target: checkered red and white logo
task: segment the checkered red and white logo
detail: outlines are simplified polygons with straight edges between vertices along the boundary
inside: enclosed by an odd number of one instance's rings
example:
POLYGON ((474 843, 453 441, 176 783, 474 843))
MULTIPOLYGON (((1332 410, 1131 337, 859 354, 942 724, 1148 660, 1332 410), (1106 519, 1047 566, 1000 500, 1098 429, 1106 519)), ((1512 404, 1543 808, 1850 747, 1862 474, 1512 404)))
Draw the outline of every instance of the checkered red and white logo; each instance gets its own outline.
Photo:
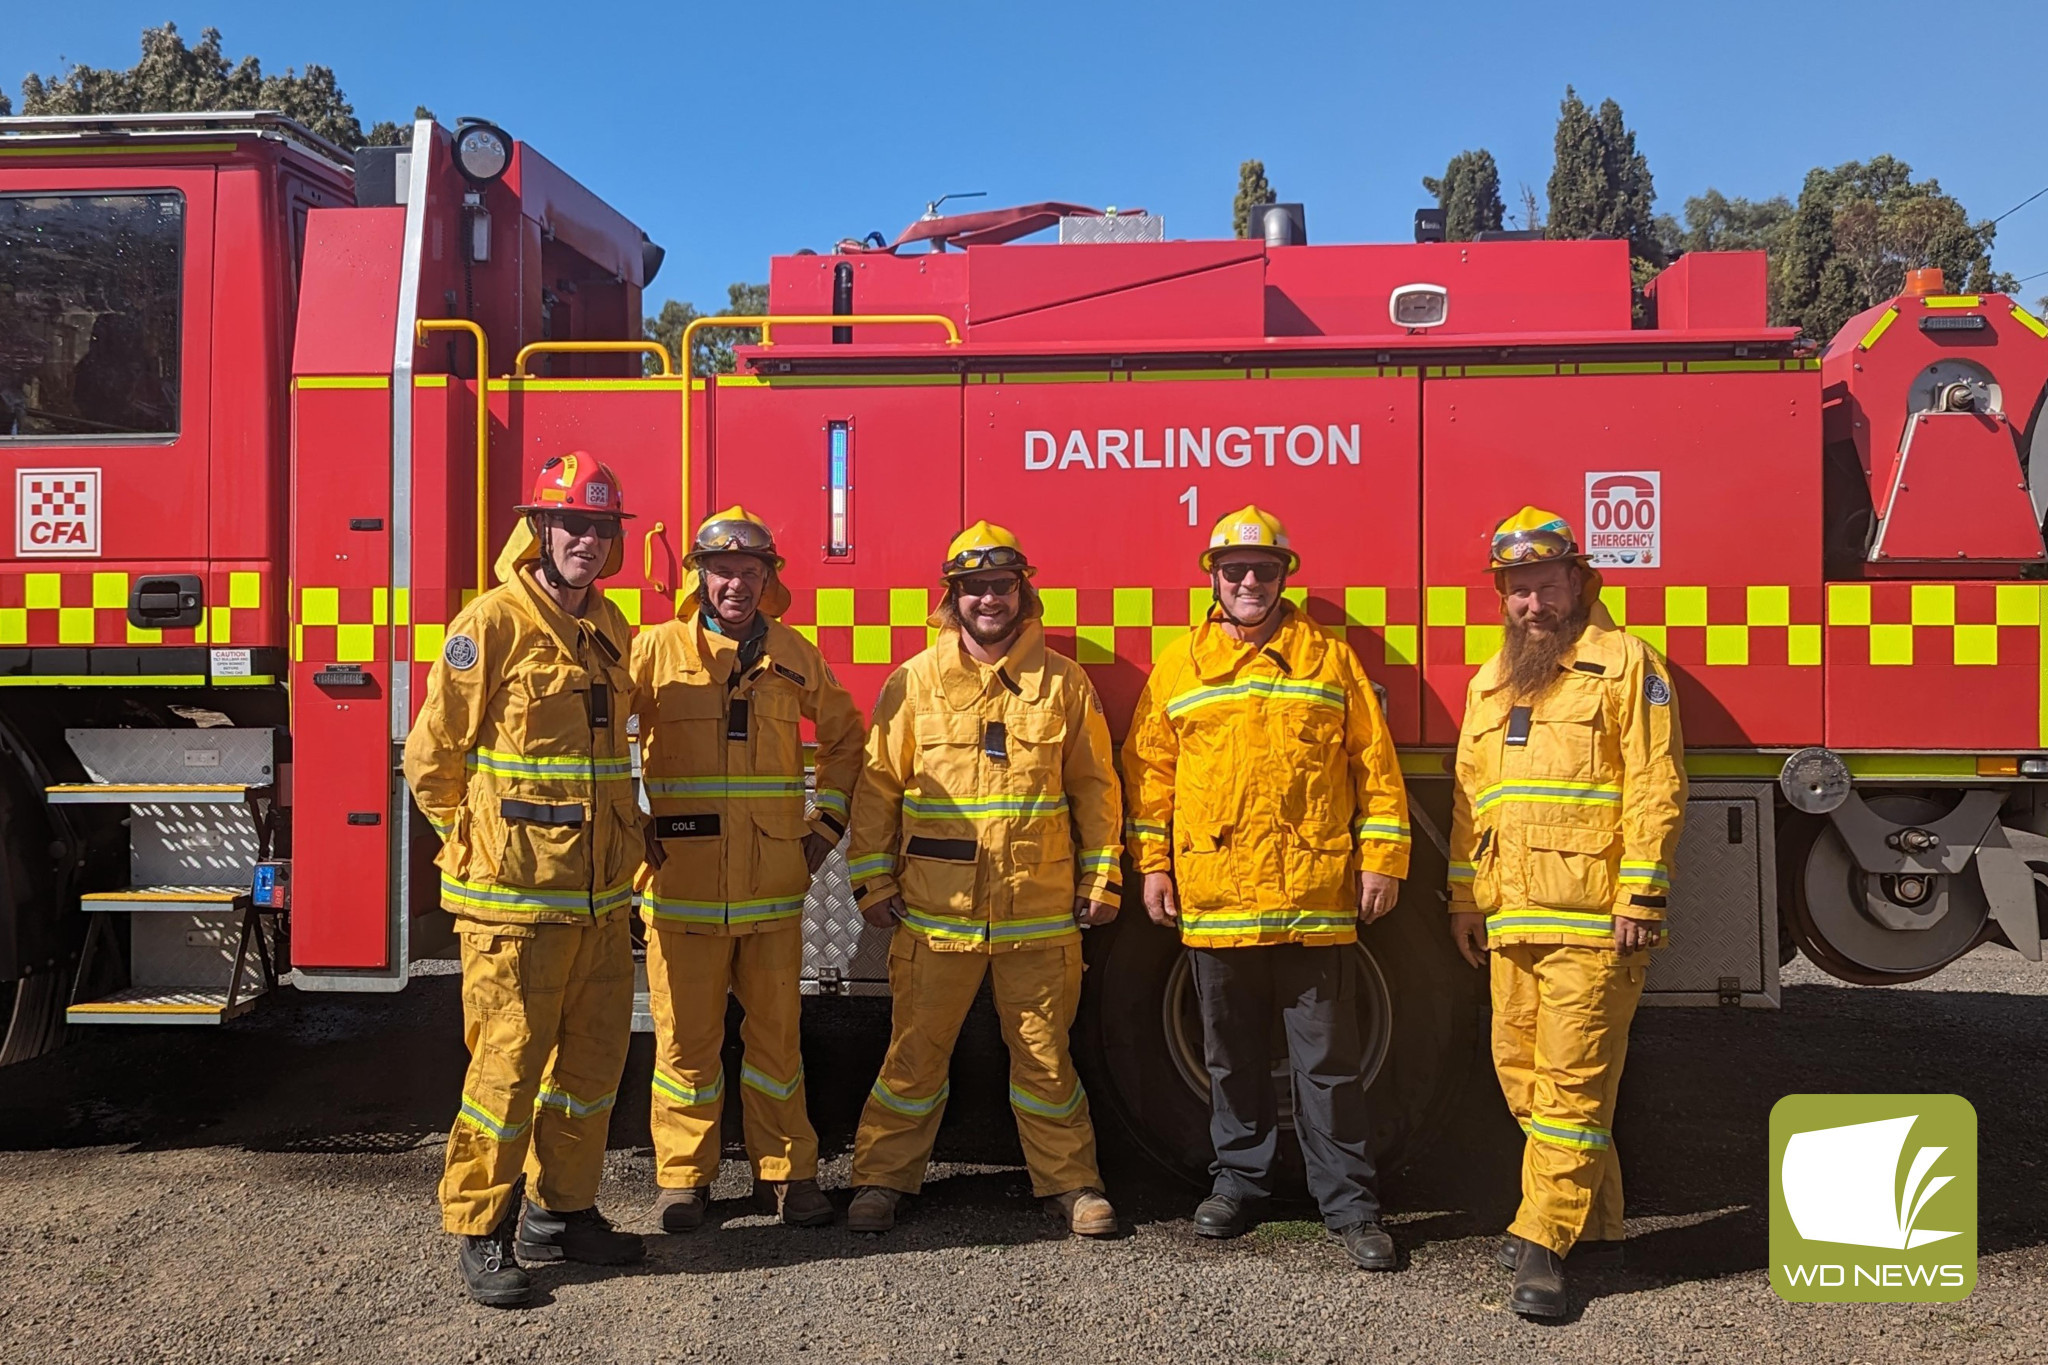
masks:
POLYGON ((100 468, 84 469, 22 469, 17 471, 17 557, 95 557, 100 555, 100 468))

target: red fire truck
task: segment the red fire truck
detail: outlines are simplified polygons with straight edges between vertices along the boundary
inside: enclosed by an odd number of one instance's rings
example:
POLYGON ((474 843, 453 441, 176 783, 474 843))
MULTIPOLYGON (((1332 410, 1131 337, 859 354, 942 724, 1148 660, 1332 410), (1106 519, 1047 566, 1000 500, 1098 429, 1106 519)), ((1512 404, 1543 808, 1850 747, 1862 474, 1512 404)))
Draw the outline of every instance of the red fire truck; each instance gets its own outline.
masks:
MULTIPOLYGON (((488 124, 415 124, 409 146, 350 154, 273 114, 0 120, 0 454, 14 483, 16 550, 0 564, 0 972, 14 994, 5 1058, 34 1055, 72 1024, 220 1022, 274 989, 391 992, 445 942, 428 830, 399 781, 397 755, 448 619, 478 587, 541 460, 581 448, 619 468, 642 519, 610 594, 636 626, 667 620, 690 527, 734 501, 767 516, 788 556, 793 623, 863 699, 927 640, 939 557, 956 528, 982 516, 1013 527, 1033 552, 1054 645, 1089 666, 1120 733, 1153 656, 1207 608, 1195 555, 1216 515, 1253 500, 1284 517, 1304 558, 1294 598, 1352 645, 1383 692, 1417 810, 1417 862, 1400 911, 1366 932, 1367 1019, 1384 1149, 1411 1146, 1466 1074, 1482 1008, 1442 924, 1447 773, 1466 681, 1500 638, 1484 535, 1524 502, 1567 511, 1589 539, 1613 618, 1666 654, 1684 713, 1693 794, 1653 1002, 1768 1007, 1795 951, 1850 982, 1912 981, 1990 940, 2039 958, 2048 768, 2046 325, 2004 295, 1952 295, 1927 271, 1818 350, 1767 322, 1761 254, 1688 254, 1652 281, 1636 319, 1625 243, 1511 240, 1310 246, 1297 205, 1264 212, 1265 240, 1168 241, 1157 217, 1056 204, 919 221, 892 245, 853 240, 772 260, 769 312, 731 374, 694 378, 639 331, 642 293, 661 256, 640 230, 533 149, 488 124)), ((1130 914, 1090 936, 1091 990, 1079 1035, 1100 1092, 1156 1155, 1199 1166, 1205 1081, 1187 973, 1174 938, 1130 914)), ((809 906, 806 990, 825 997, 886 990, 882 936, 861 926, 835 859, 809 906)))

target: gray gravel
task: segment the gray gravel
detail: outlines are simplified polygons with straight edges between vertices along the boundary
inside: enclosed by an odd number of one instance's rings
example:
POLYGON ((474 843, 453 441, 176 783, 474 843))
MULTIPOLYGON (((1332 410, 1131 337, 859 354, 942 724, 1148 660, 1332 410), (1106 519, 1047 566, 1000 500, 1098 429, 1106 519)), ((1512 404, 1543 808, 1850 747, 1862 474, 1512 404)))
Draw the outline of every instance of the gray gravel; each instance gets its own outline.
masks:
MULTIPOLYGON (((13 1233, 0 1244, 0 1361, 1039 1361, 1708 1360, 2044 1359, 2048 1345, 2048 1135, 2038 1121, 2048 1053, 2048 968, 1989 948, 1915 989, 1849 988, 1798 966, 1788 970, 1783 1012, 1648 1010, 1639 1017, 1619 1123, 1631 1183, 1631 1269, 1584 1279, 1573 1319, 1541 1328, 1504 1310, 1506 1279, 1489 1257, 1514 1199, 1516 1137, 1483 1073, 1442 1144, 1387 1182, 1394 1223, 1412 1262, 1399 1276, 1358 1275, 1303 1209, 1282 1208, 1251 1236, 1222 1246, 1196 1239, 1186 1218, 1196 1197, 1106 1138, 1106 1172, 1129 1234, 1107 1244, 1069 1241, 1029 1196, 1003 1096, 999 1039, 979 1014, 964 1037, 934 1179, 899 1231, 884 1240, 782 1228, 748 1212, 744 1162, 729 1160, 717 1190, 724 1225, 688 1238, 651 1237, 648 1264, 622 1274, 576 1268, 540 1270, 541 1305, 521 1314, 476 1309, 463 1296, 431 1196, 462 1061, 452 978, 427 978, 396 1000, 290 995, 223 1031, 78 1031, 62 1053, 0 1074, 0 1187, 13 1233), (1770 1104, 1789 1090, 1956 1090, 1978 1106, 1983 1154, 1980 1285, 1963 1304, 1895 1307, 1783 1305, 1765 1277, 1765 1138, 1770 1104)), ((843 1190, 851 1128, 885 1039, 883 1002, 829 1002, 807 1016, 807 1052, 830 1189, 843 1190)), ((602 1201, 618 1220, 645 1230, 652 1193, 645 1110, 646 1040, 638 1039, 616 1122, 602 1201)))

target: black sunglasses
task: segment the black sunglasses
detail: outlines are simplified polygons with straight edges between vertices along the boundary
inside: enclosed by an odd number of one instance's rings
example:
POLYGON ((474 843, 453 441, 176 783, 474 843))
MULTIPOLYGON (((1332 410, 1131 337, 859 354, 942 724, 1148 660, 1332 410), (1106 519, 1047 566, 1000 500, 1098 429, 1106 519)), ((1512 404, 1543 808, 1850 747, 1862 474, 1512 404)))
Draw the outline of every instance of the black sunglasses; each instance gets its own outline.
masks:
POLYGON ((1218 565, 1218 571, 1225 580, 1232 584, 1240 584, 1248 574, 1257 582, 1263 584, 1273 582, 1281 576, 1284 567, 1276 560, 1263 558, 1255 561, 1234 561, 1218 565))
POLYGON ((613 518, 592 517, 571 513, 555 513, 554 522, 572 538, 579 538, 590 534, 606 540, 616 539, 619 533, 619 523, 613 518))

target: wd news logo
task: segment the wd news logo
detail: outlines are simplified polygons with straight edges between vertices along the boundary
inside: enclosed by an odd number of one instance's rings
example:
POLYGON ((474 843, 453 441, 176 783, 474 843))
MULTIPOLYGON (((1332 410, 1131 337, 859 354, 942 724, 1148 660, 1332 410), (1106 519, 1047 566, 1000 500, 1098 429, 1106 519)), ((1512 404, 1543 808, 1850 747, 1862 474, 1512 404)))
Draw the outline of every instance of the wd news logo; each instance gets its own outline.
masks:
POLYGON ((1977 1138, 1975 1109, 1954 1095, 1789 1095, 1772 1110, 1771 1282, 1778 1296, 1792 1302, 1934 1302, 1961 1300, 1973 1290, 1977 1276, 1977 1138))

